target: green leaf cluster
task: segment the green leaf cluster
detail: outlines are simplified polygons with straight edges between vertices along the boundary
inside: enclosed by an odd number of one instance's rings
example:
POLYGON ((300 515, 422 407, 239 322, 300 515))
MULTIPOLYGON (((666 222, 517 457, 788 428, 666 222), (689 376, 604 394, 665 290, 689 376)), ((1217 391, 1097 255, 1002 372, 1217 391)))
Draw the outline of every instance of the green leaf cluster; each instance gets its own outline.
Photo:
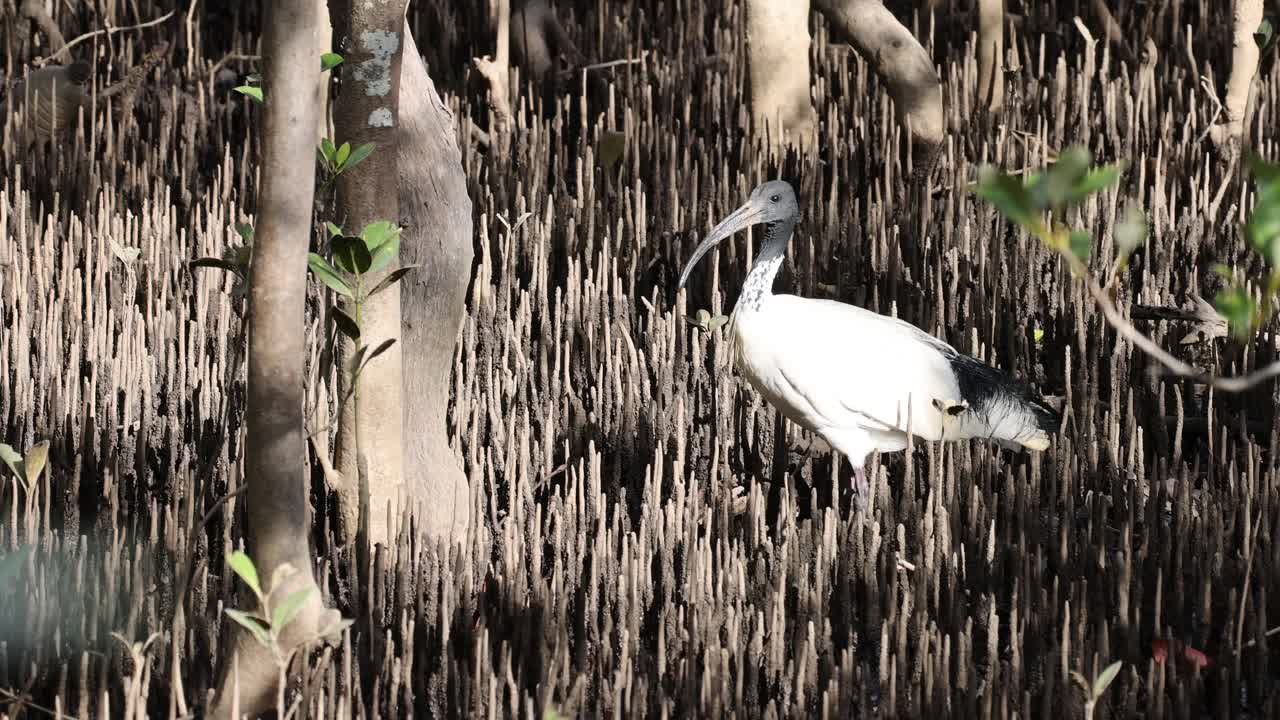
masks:
POLYGON ((599 138, 597 153, 597 158, 600 165, 607 170, 612 168, 624 155, 626 147, 626 136, 623 132, 609 131, 603 131, 599 138))
MULTIPOLYGON (((1095 168, 1089 151, 1074 147, 1063 151, 1053 165, 1041 172, 1029 173, 1025 182, 998 168, 986 165, 980 168, 977 182, 971 189, 976 195, 989 202, 1003 215, 1074 261, 1073 270, 1081 273, 1092 252, 1092 243, 1087 232, 1066 226, 1062 221, 1066 210, 1082 202, 1090 195, 1116 184, 1125 166, 1124 162, 1095 168)), ((1215 298, 1215 308, 1227 321, 1233 335, 1242 340, 1250 337, 1269 317, 1273 299, 1280 291, 1280 165, 1270 163, 1250 153, 1248 164, 1257 184, 1256 202, 1241 231, 1249 246, 1263 258, 1269 267, 1261 305, 1247 288, 1230 280, 1233 274, 1229 268, 1220 266, 1217 270, 1229 283, 1215 298)), ((1148 229, 1144 215, 1137 208, 1129 208, 1114 233, 1117 250, 1116 269, 1124 269, 1132 252, 1145 241, 1148 229)), ((1259 45, 1268 45, 1273 41, 1270 23, 1266 21, 1259 30, 1259 45)))
POLYGON ((729 323, 729 317, 722 315, 712 316, 709 311, 703 309, 699 309, 692 319, 685 318, 686 322, 696 327, 703 333, 710 333, 729 323))
POLYGON ((1257 181, 1257 194, 1255 204, 1249 217, 1245 224, 1244 233, 1249 245, 1256 251, 1273 267, 1280 267, 1280 166, 1270 164, 1259 157, 1251 154, 1248 159, 1249 166, 1257 181))
POLYGON ((308 266, 313 275, 332 290, 349 299, 362 301, 385 290, 400 279, 416 265, 402 267, 391 273, 366 293, 361 289, 360 277, 383 270, 400 252, 401 228, 392 222, 383 220, 369 223, 358 236, 348 235, 339 227, 330 222, 325 224, 330 237, 330 249, 331 263, 318 253, 308 253, 308 266))
MULTIPOLYGON (((314 591, 314 587, 305 587, 290 592, 277 602, 273 598, 276 592, 298 570, 288 563, 281 564, 272 574, 270 591, 264 593, 256 566, 248 555, 240 551, 234 551, 227 556, 227 565, 254 594, 258 605, 257 610, 224 609, 225 613, 235 622, 247 630, 264 647, 271 650, 277 661, 282 667, 287 665, 293 655, 283 651, 279 643, 280 635, 297 617, 314 591)), ((341 632, 354 622, 330 611, 325 613, 323 627, 314 640, 341 632)))
POLYGON ((1264 17, 1257 30, 1253 33, 1253 38, 1260 51, 1265 51, 1271 44, 1274 39, 1274 30, 1271 19, 1264 17))
POLYGON ((49 441, 41 441, 28 448, 25 454, 20 454, 11 445, 4 443, 0 443, 0 459, 29 494, 36 486, 40 477, 47 465, 49 445, 49 441))
MULTIPOLYGON (((246 96, 258 104, 262 104, 264 100, 263 90, 261 86, 262 78, 259 73, 252 73, 246 76, 244 84, 236 86, 233 90, 246 96)), ((321 72, 331 70, 344 62, 344 58, 339 53, 327 52, 320 55, 321 72)))
POLYGON ((337 146, 330 138, 322 138, 321 142, 317 149, 317 159, 328 178, 327 182, 331 183, 337 176, 364 161, 377 148, 375 143, 366 143, 354 148, 347 141, 337 146))
POLYGON ((252 612, 226 608, 227 615, 251 633, 259 643, 268 648, 278 651, 278 639, 281 632, 294 621, 314 589, 309 587, 293 591, 278 603, 272 603, 271 596, 275 590, 297 570, 285 562, 272 575, 272 593, 264 595, 256 567, 248 555, 240 551, 234 551, 227 556, 227 564, 253 592, 259 603, 259 610, 252 612))
POLYGON ((1091 687, 1091 693, 1094 700, 1099 700, 1117 676, 1123 665, 1123 661, 1115 661, 1103 670, 1095 679, 1091 687))
MULTIPOLYGON (((979 170, 977 183, 970 189, 979 197, 991 203, 1003 215, 1038 237, 1054 248, 1068 253, 1081 263, 1087 262, 1092 250, 1091 238, 1084 231, 1063 226, 1061 220, 1067 210, 1081 203, 1091 195, 1116 184, 1127 165, 1123 162, 1095 167, 1089 150, 1076 146, 1062 151, 1055 162, 1043 171, 1029 173, 1025 181, 991 165, 984 165, 979 170), (1051 214, 1056 219, 1051 224, 1045 221, 1045 214, 1051 214)), ((1140 225, 1133 223, 1127 228, 1129 235, 1122 243, 1131 251, 1145 235, 1145 225, 1143 221, 1140 235, 1135 232, 1140 225)))
POLYGON ((1245 288, 1234 284, 1220 291, 1215 298, 1215 308, 1220 315, 1226 319, 1231 332, 1237 339, 1247 339, 1251 333, 1256 307, 1253 298, 1245 288))
MULTIPOLYGON (((327 287, 348 300, 354 311, 354 316, 346 308, 335 306, 330 308, 329 316, 333 323, 333 334, 329 345, 336 348, 339 334, 350 339, 357 347, 348 367, 353 381, 349 393, 355 391, 357 379, 371 361, 391 347, 396 340, 389 338, 374 348, 362 344, 362 308, 367 300, 390 288, 418 265, 402 266, 388 273, 370 288, 366 283, 364 276, 385 269, 398 254, 402 229, 392 221, 371 222, 357 235, 349 235, 340 227, 330 222, 325 224, 329 239, 331 261, 317 253, 308 253, 308 266, 312 274, 327 287)), ((327 367, 332 360, 333 350, 325 350, 322 362, 327 367)))
POLYGON ((331 70, 344 62, 343 56, 339 54, 331 52, 327 52, 320 55, 321 65, 321 71, 323 72, 331 70))
POLYGON ((1269 268, 1262 305, 1257 304, 1253 294, 1245 287, 1231 280, 1233 274, 1230 268, 1218 265, 1214 270, 1228 280, 1228 285, 1216 295, 1214 303, 1215 308, 1227 321, 1232 335, 1240 340, 1247 340, 1269 318, 1272 298, 1280 291, 1280 165, 1269 163, 1251 152, 1246 160, 1257 185, 1255 204, 1241 231, 1249 246, 1263 258, 1269 268))
POLYGON ((235 87, 234 91, 238 92, 248 97, 256 103, 261 104, 264 102, 263 89, 259 86, 248 84, 235 87))
POLYGON ((1133 251, 1143 243, 1148 233, 1148 227, 1145 216, 1138 208, 1132 206, 1126 209, 1125 214, 1115 230, 1114 235, 1117 248, 1117 262, 1119 269, 1124 270, 1127 266, 1128 260, 1133 251))

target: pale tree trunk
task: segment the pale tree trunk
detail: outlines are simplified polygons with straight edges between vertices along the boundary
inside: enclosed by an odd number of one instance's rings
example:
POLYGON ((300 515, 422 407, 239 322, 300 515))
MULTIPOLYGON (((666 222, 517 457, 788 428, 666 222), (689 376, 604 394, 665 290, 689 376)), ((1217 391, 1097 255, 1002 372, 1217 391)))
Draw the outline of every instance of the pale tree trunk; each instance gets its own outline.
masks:
POLYGON ((782 147, 793 142, 802 146, 812 146, 816 139, 817 118, 810 96, 809 50, 811 41, 809 30, 809 0, 748 0, 746 8, 748 65, 754 130, 758 135, 767 132, 772 145, 782 147))
MULTIPOLYGON (((340 53, 344 58, 342 80, 334 108, 335 143, 349 142, 353 148, 372 141, 377 147, 364 162, 338 176, 336 212, 339 224, 348 234, 358 234, 368 223, 384 220, 399 223, 397 123, 404 20, 405 0, 330 0, 330 12, 340 53)), ((344 540, 351 541, 362 529, 367 529, 368 548, 378 543, 387 544, 393 537, 395 521, 408 498, 403 477, 402 353, 399 345, 401 316, 399 295, 394 292, 382 292, 363 303, 360 343, 372 349, 390 338, 398 342, 369 363, 360 375, 358 391, 342 409, 337 438, 336 463, 341 479, 338 489, 339 518, 344 540), (367 477, 361 477, 360 460, 364 458, 367 477), (367 497, 367 514, 361 510, 367 497)), ((356 349, 344 339, 343 366, 340 373, 340 392, 345 393, 352 381, 348 364, 356 349)), ((399 264, 394 259, 384 270, 364 275, 365 287, 372 287, 399 264)), ((354 308, 347 302, 347 314, 355 316, 354 308)))
POLYGON ((978 24, 978 98, 979 106, 986 106, 990 112, 997 113, 1002 109, 1004 97, 1003 66, 1003 46, 1004 0, 977 0, 978 24))
POLYGON ((838 29, 845 35, 858 53, 871 64, 893 99, 900 123, 908 129, 913 143, 932 160, 946 135, 941 83, 929 55, 906 27, 901 24, 880 0, 813 0, 813 5, 838 29))
MULTIPOLYGON (((321 138, 332 137, 331 119, 329 109, 329 89, 331 81, 331 72, 321 72, 318 78, 316 95, 318 100, 318 105, 316 145, 319 146, 321 138)), ((333 29, 330 21, 327 0, 312 0, 316 6, 317 18, 317 46, 315 52, 317 58, 327 52, 333 51, 333 29)))
POLYGON ((399 204, 406 225, 401 250, 405 264, 421 264, 401 281, 404 380, 405 482, 422 499, 415 512, 419 527, 430 537, 464 540, 470 517, 468 480, 450 446, 447 427, 451 372, 457 338, 465 313, 465 299, 474 260, 472 206, 458 146, 456 121, 435 90, 406 25, 404 59, 401 76, 401 121, 399 145, 399 204))
MULTIPOLYGON (((307 259, 312 213, 315 164, 314 131, 318 109, 316 94, 316 8, 314 0, 282 0, 269 4, 264 21, 262 159, 260 167, 262 182, 250 276, 248 382, 245 470, 248 549, 262 579, 268 579, 285 562, 297 569, 279 588, 263 587, 277 599, 304 587, 312 590, 304 608, 280 638, 286 652, 316 636, 324 608, 312 572, 303 412, 305 342, 304 315, 307 284, 307 259)), ((246 632, 236 631, 233 651, 238 658, 239 711, 255 717, 275 706, 277 673, 272 654, 246 632)), ((211 717, 229 718, 234 700, 230 689, 238 683, 227 665, 211 717)))
POLYGON ((1263 16, 1263 0, 1234 0, 1232 10, 1233 34, 1233 55, 1225 102, 1226 122, 1212 128, 1212 138, 1219 146, 1226 146, 1234 150, 1238 149, 1245 130, 1254 82, 1260 60, 1260 51, 1253 36, 1261 23, 1263 16))

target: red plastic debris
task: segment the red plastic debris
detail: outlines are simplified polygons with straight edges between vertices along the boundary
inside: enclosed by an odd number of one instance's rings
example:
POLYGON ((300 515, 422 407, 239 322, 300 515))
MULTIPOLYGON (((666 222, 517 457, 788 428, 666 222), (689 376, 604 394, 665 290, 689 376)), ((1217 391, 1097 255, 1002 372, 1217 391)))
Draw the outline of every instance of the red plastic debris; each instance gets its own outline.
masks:
POLYGON ((1187 662, 1201 669, 1207 668, 1212 664, 1212 660, 1203 652, 1186 645, 1183 649, 1183 656, 1187 662))
POLYGON ((1162 663, 1166 660, 1168 653, 1168 641, 1161 639, 1153 639, 1151 648, 1152 658, 1158 663, 1162 663))
POLYGON ((1167 661, 1171 648, 1188 666, 1199 669, 1205 669, 1213 664, 1212 659, 1204 652, 1175 640, 1157 639, 1152 640, 1151 647, 1152 659, 1159 664, 1167 661))

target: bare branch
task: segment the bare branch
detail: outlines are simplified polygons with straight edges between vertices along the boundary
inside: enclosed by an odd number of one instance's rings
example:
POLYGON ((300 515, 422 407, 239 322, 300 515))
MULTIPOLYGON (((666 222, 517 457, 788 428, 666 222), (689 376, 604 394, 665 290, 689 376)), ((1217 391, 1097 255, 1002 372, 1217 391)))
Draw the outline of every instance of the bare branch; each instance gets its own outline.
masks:
POLYGON ((918 40, 884 5, 881 0, 813 0, 813 7, 822 12, 832 25, 843 33, 859 54, 867 60, 885 86, 894 101, 901 125, 908 130, 914 142, 929 148, 935 147, 943 142, 946 131, 941 82, 931 57, 918 40))
MULTIPOLYGON (((141 29, 158 25, 174 15, 174 11, 171 11, 162 16, 146 22, 130 26, 118 27, 108 26, 104 28, 80 35, 60 48, 48 57, 35 61, 32 65, 39 67, 51 62, 58 60, 72 48, 81 42, 102 34, 112 34, 123 31, 141 29)), ((30 2, 28 4, 35 4, 30 2)))
MULTIPOLYGON (((1264 638, 1270 638, 1280 633, 1280 626, 1276 626, 1266 631, 1262 636, 1264 638)), ((1253 647, 1258 644, 1258 640, 1255 639, 1241 645, 1241 649, 1245 649, 1253 647)))
POLYGON ((1182 361, 1166 351, 1155 342, 1134 327, 1121 313, 1108 294, 1096 281, 1082 262, 1068 253, 1062 253, 1076 275, 1080 277, 1090 295, 1101 310, 1105 318, 1117 333, 1141 349, 1175 375, 1188 378, 1226 392, 1241 392, 1280 375, 1280 362, 1276 362, 1242 376, 1221 377, 1208 373, 1182 361))
POLYGON ((584 72, 610 68, 622 65, 642 63, 648 54, 648 51, 642 51, 640 57, 621 59, 610 61, 591 64, 580 67, 577 70, 584 72))

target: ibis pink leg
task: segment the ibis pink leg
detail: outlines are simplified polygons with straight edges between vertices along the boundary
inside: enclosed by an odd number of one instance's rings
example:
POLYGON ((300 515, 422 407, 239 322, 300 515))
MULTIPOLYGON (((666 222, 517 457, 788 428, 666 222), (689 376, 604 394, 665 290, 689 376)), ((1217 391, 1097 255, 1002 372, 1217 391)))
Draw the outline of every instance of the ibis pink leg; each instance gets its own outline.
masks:
POLYGON ((870 497, 870 487, 865 468, 861 465, 853 465, 853 486, 854 498, 856 509, 860 512, 866 510, 868 506, 870 497))

